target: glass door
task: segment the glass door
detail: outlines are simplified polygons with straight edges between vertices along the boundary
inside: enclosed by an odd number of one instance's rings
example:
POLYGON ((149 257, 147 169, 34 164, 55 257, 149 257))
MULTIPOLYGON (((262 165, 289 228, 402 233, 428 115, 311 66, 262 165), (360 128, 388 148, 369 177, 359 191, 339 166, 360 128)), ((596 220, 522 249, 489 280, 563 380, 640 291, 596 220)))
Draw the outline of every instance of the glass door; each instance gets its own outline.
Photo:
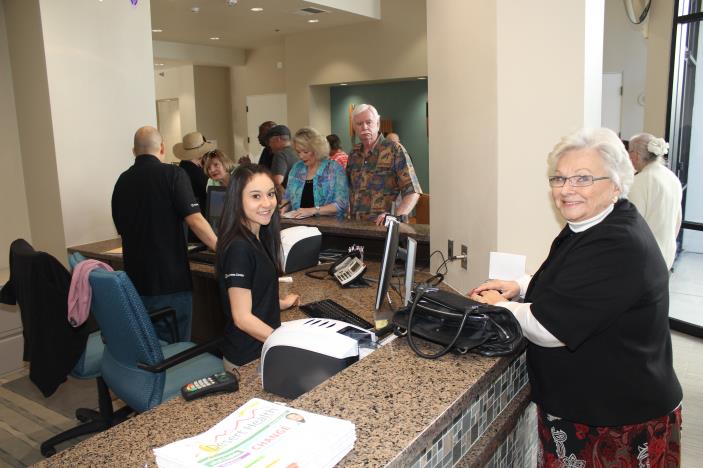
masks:
POLYGON ((669 119, 667 125, 667 133, 670 144, 669 161, 670 168, 678 175, 683 187, 683 220, 679 240, 680 251, 670 281, 670 318, 672 328, 703 338, 703 72, 697 73, 697 61, 703 58, 703 36, 699 33, 703 16, 701 0, 677 0, 672 35, 672 54, 670 74, 669 119))

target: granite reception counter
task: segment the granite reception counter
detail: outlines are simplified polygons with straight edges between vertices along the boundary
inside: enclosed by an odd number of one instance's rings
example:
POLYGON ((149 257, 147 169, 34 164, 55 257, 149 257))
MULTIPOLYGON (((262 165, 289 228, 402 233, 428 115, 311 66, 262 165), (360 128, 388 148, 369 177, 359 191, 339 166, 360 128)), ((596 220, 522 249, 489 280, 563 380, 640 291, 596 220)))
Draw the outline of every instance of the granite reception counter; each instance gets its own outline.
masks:
MULTIPOLYGON (((528 385, 524 355, 501 358, 488 358, 475 355, 446 355, 436 361, 418 358, 402 338, 398 338, 291 402, 262 390, 257 371, 258 360, 241 369, 240 391, 234 393, 214 395, 190 402, 178 397, 59 453, 42 463, 48 466, 156 466, 152 449, 205 431, 252 397, 287 403, 293 407, 352 421, 356 426, 357 440, 354 448, 338 466, 355 467, 496 466, 525 466, 537 441, 528 428, 533 424, 531 412, 525 410, 528 404, 528 385)), ((343 289, 332 280, 314 280, 299 272, 293 275, 293 283, 281 283, 281 293, 294 292, 301 294, 302 303, 330 298, 371 321, 375 288, 343 289)), ((94 258, 119 259, 104 252, 120 245, 118 240, 71 248, 94 258)), ((212 265, 193 264, 193 275, 212 278, 212 265)), ((282 313, 282 321, 303 318, 301 312, 297 308, 282 313)), ((374 274, 370 264, 370 277, 374 274)))

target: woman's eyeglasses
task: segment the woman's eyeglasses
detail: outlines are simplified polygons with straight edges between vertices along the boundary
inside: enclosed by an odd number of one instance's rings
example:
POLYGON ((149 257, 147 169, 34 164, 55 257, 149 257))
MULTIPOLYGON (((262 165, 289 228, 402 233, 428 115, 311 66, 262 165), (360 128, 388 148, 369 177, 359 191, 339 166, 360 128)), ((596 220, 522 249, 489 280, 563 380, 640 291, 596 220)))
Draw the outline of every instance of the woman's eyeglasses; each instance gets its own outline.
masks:
POLYGON ((548 178, 550 187, 562 187, 568 182, 569 186, 576 187, 583 187, 593 185, 595 181, 601 180, 610 179, 610 177, 595 177, 591 175, 577 175, 569 177, 557 176, 552 176, 548 178))

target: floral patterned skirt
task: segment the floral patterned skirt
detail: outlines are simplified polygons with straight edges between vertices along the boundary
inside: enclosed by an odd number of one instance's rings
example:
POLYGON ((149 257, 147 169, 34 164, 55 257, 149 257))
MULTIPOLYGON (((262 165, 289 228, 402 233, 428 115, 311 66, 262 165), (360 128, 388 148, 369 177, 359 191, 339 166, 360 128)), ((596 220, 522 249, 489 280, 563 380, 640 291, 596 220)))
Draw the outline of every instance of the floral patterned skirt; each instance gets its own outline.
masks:
POLYGON ((594 427, 568 421, 549 415, 538 406, 537 410, 538 428, 540 443, 537 466, 550 468, 555 467, 568 468, 651 467, 680 467, 681 413, 681 405, 669 414, 643 423, 612 427, 594 427))

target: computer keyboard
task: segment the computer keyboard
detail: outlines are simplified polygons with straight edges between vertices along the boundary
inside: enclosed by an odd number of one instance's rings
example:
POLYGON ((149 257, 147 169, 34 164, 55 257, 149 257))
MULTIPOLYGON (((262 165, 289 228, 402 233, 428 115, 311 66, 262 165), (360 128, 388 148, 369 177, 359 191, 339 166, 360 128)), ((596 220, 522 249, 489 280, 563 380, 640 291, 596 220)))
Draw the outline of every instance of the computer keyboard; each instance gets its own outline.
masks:
POLYGON ((327 299, 302 305, 299 307, 305 314, 312 318, 318 318, 338 320, 344 322, 357 326, 364 329, 373 329, 374 325, 345 308, 332 300, 327 299))

